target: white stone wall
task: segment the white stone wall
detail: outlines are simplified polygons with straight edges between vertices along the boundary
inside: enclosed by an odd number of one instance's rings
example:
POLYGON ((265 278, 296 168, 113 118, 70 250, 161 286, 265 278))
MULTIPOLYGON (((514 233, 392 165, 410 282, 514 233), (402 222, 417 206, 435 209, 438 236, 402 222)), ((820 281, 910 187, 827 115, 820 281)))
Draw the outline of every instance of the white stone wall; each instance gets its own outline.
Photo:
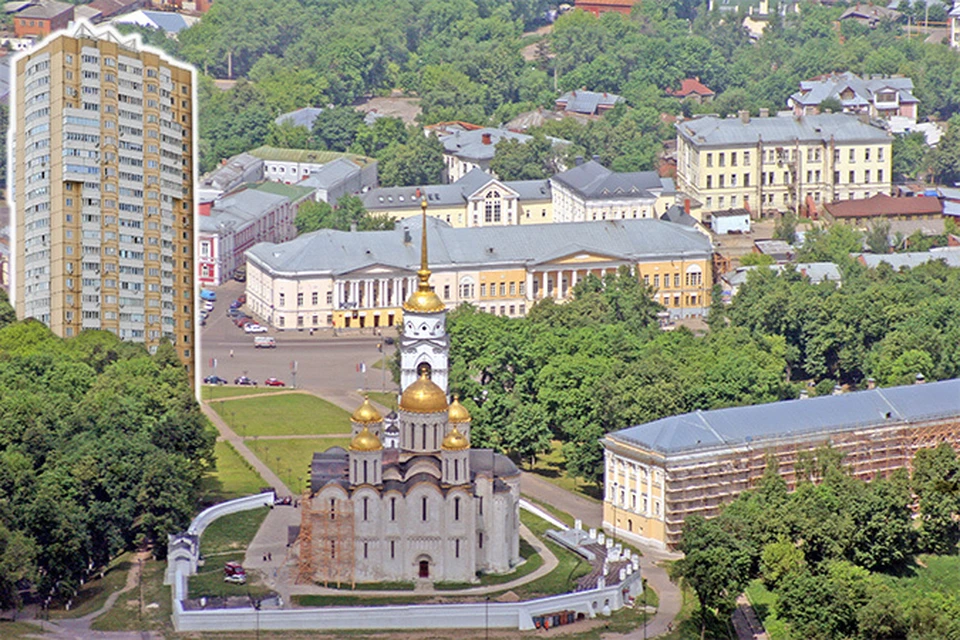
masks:
POLYGON ((447 393, 448 379, 448 356, 446 348, 446 312, 422 313, 404 312, 403 334, 400 339, 401 359, 401 388, 404 389, 418 379, 417 370, 418 365, 425 362, 431 366, 431 380, 447 393))

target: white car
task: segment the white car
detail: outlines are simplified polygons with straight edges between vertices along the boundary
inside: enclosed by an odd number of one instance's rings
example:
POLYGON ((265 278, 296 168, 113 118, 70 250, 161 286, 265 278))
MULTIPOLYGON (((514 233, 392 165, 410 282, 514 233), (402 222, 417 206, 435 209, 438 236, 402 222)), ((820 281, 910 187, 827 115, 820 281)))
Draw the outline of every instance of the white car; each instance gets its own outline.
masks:
POLYGON ((253 323, 248 324, 244 326, 244 331, 249 334, 256 333, 265 333, 268 331, 267 327, 253 323))
POLYGON ((229 575, 224 577, 224 582, 242 585, 246 583, 246 574, 235 574, 233 575, 229 575))
POLYGON ((205 301, 204 306, 204 310, 208 311, 209 312, 213 311, 215 307, 214 303, 210 301, 205 301))

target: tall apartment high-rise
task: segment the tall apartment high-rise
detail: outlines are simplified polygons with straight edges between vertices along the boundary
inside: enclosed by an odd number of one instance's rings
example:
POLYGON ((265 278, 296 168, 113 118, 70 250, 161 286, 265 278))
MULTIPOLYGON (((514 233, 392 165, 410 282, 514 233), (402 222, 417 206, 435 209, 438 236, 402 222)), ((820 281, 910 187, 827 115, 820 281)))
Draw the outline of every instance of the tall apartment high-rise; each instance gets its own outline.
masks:
POLYGON ((127 340, 144 342, 152 353, 163 338, 169 339, 192 374, 197 356, 194 221, 195 154, 194 69, 142 44, 137 36, 122 36, 111 28, 93 28, 83 23, 67 31, 55 34, 16 59, 11 106, 10 198, 15 232, 13 295, 18 318, 37 318, 62 337, 72 337, 84 329, 106 329, 127 340))

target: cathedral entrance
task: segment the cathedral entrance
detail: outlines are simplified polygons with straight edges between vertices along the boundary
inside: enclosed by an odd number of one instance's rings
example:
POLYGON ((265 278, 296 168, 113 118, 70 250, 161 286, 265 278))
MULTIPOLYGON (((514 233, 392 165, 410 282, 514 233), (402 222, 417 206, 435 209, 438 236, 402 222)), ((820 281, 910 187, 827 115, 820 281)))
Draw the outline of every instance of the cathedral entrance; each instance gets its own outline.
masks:
POLYGON ((429 560, 421 560, 419 563, 419 578, 429 578, 429 560))

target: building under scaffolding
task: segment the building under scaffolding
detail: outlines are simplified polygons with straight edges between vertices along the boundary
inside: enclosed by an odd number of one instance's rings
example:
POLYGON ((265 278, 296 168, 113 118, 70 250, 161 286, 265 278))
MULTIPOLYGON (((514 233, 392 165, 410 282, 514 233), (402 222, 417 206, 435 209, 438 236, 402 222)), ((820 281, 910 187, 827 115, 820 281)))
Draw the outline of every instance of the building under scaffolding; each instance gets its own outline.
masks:
POLYGON ((354 514, 352 505, 348 501, 331 499, 320 504, 307 494, 301 501, 301 523, 298 545, 300 556, 297 584, 310 584, 319 583, 325 586, 333 584, 339 587, 346 583, 355 586, 354 557, 354 514))
POLYGON ((678 415, 618 431, 604 438, 605 475, 604 527, 629 539, 671 547, 678 542, 684 518, 696 514, 710 518, 742 492, 756 486, 772 457, 790 489, 796 485, 798 472, 818 447, 827 445, 844 455, 844 462, 854 476, 867 480, 908 467, 917 450, 948 442, 960 449, 960 379, 938 382, 678 415))

